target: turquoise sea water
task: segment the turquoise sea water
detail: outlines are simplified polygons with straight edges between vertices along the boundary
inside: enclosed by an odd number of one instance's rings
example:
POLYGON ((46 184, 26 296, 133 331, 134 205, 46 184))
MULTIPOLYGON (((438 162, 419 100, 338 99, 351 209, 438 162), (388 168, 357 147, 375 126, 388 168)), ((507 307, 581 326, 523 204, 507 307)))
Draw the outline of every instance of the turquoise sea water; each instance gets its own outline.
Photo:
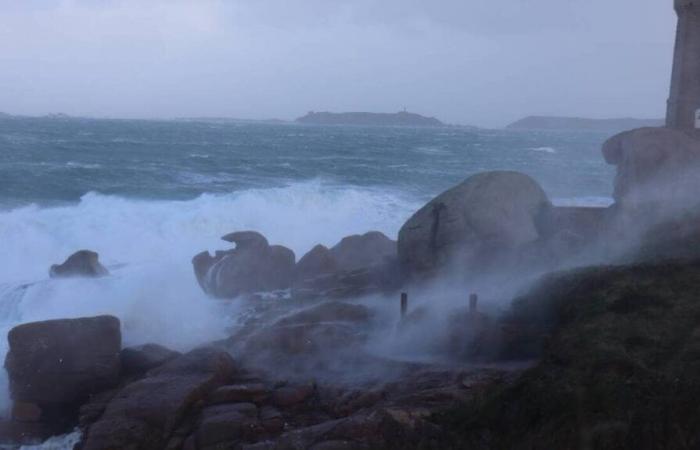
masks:
POLYGON ((369 187, 389 190, 418 198, 426 198, 447 188, 475 172, 498 169, 518 170, 533 175, 553 198, 604 198, 610 195, 613 170, 603 162, 599 147, 607 136, 601 133, 573 132, 474 131, 460 128, 436 128, 324 127, 314 126, 189 122, 68 119, 0 119, 0 205, 6 208, 34 202, 43 205, 77 201, 89 192, 139 199, 192 199, 204 193, 226 194, 253 188, 280 187, 303 181, 318 180, 331 186, 369 187))

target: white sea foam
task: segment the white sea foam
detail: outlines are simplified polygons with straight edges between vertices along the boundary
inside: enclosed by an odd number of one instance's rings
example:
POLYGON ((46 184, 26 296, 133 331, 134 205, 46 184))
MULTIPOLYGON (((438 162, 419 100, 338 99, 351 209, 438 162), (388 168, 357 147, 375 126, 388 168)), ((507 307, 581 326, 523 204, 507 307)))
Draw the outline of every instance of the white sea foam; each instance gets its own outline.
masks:
MULTIPOLYGON (((48 319, 113 314, 122 320, 125 345, 154 342, 183 350, 207 341, 223 337, 233 310, 222 311, 222 303, 207 298, 198 287, 191 268, 191 257, 200 251, 229 248, 219 237, 232 231, 249 229, 261 231, 273 244, 286 245, 295 251, 298 257, 318 243, 333 245, 346 235, 374 230, 383 231, 394 239, 401 225, 419 204, 385 190, 344 188, 313 180, 280 188, 249 190, 223 195, 203 195, 190 201, 146 201, 89 193, 76 205, 43 208, 33 205, 0 212, 0 262, 0 334, 19 323, 48 319), (112 276, 96 280, 84 279, 50 280, 47 274, 50 265, 61 261, 78 249, 90 249, 98 252, 103 263, 112 270, 112 276)), ((0 392, 4 393, 0 406, 8 406, 5 372, 2 372, 0 392)), ((6 342, 3 338, 0 345, 0 361, 7 352, 6 342)))
POLYGON ((65 435, 52 437, 41 444, 35 445, 24 445, 18 450, 71 450, 80 442, 81 434, 78 430, 65 435))
POLYGON ((554 154, 558 152, 557 151, 555 148, 549 147, 533 147, 535 148, 530 148, 529 150, 537 152, 554 154))
POLYGON ((94 163, 94 164, 70 161, 65 164, 65 166, 69 168, 80 169, 97 169, 102 167, 101 164, 94 163))

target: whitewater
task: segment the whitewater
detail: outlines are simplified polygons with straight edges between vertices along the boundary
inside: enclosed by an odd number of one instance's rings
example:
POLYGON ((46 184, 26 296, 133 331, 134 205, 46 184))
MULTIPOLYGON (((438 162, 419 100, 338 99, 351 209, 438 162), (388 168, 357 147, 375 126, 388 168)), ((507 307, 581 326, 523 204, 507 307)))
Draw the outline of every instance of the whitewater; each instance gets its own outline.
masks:
MULTIPOLYGON (((4 359, 7 349, 6 332, 16 324, 46 319, 111 314, 121 318, 124 346, 155 342, 181 351, 224 336, 240 312, 234 302, 214 301, 202 293, 192 272, 191 257, 202 251, 228 248, 219 237, 235 230, 258 230, 272 242, 290 247, 299 258, 316 244, 333 245, 345 236, 377 229, 395 239, 403 222, 428 199, 476 172, 499 169, 518 170, 532 175, 558 204, 608 205, 614 170, 604 163, 598 149, 607 136, 599 133, 509 132, 496 130, 329 127, 192 122, 29 119, 0 119, 0 359, 4 359), (48 279, 48 268, 80 249, 95 250, 112 275, 101 279, 48 279)), ((6 373, 0 370, 0 408, 6 415, 9 402, 6 373)))

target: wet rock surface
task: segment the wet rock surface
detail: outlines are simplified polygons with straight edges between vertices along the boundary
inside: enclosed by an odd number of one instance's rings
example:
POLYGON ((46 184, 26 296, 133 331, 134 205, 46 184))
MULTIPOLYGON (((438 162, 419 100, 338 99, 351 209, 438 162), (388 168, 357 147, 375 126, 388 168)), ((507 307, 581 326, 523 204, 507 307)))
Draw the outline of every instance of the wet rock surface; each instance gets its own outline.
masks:
POLYGON ((99 257, 98 253, 88 250, 80 250, 70 256, 61 264, 56 264, 51 266, 49 272, 51 278, 87 277, 100 277, 109 275, 109 271, 99 262, 99 257))
POLYGON ((117 392, 107 403, 104 411, 96 422, 88 426, 82 448, 86 450, 97 449, 135 448, 151 449, 164 448, 188 414, 202 402, 209 393, 230 379, 236 370, 233 360, 226 352, 212 348, 201 348, 183 355, 148 373, 144 378, 129 384, 117 392))
POLYGON ((72 404, 82 401, 89 395, 116 385, 119 381, 121 340, 120 321, 113 316, 100 316, 91 318, 52 320, 21 325, 14 328, 7 334, 10 348, 5 363, 10 381, 11 396, 15 401, 39 404, 72 404))

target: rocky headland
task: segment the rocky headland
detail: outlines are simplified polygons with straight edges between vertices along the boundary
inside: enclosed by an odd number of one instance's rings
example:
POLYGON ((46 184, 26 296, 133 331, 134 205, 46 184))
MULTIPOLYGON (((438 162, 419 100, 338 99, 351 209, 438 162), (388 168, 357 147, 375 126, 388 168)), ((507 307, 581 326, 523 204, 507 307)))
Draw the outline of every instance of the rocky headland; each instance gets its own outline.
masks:
MULTIPOLYGON (((404 223, 396 241, 376 231, 346 237, 330 248, 319 244, 302 256, 254 231, 235 231, 221 238, 233 247, 195 255, 192 261, 195 277, 212 302, 238 302, 251 312, 230 328, 228 337, 182 354, 155 344, 123 348, 119 318, 108 316, 27 323, 10 330, 7 367, 13 404, 11 419, 0 421, 0 441, 12 445, 34 442, 78 428, 81 434, 79 449, 181 449, 562 448, 694 448, 700 443, 696 352, 700 313, 700 199, 700 140, 694 132, 645 127, 610 138, 602 150, 607 161, 617 166, 613 206, 606 208, 555 207, 534 179, 509 170, 477 174, 431 200, 404 223), (504 309, 490 307, 499 300, 504 309)), ((82 250, 50 270, 53 277, 110 276, 94 252, 82 250)))

